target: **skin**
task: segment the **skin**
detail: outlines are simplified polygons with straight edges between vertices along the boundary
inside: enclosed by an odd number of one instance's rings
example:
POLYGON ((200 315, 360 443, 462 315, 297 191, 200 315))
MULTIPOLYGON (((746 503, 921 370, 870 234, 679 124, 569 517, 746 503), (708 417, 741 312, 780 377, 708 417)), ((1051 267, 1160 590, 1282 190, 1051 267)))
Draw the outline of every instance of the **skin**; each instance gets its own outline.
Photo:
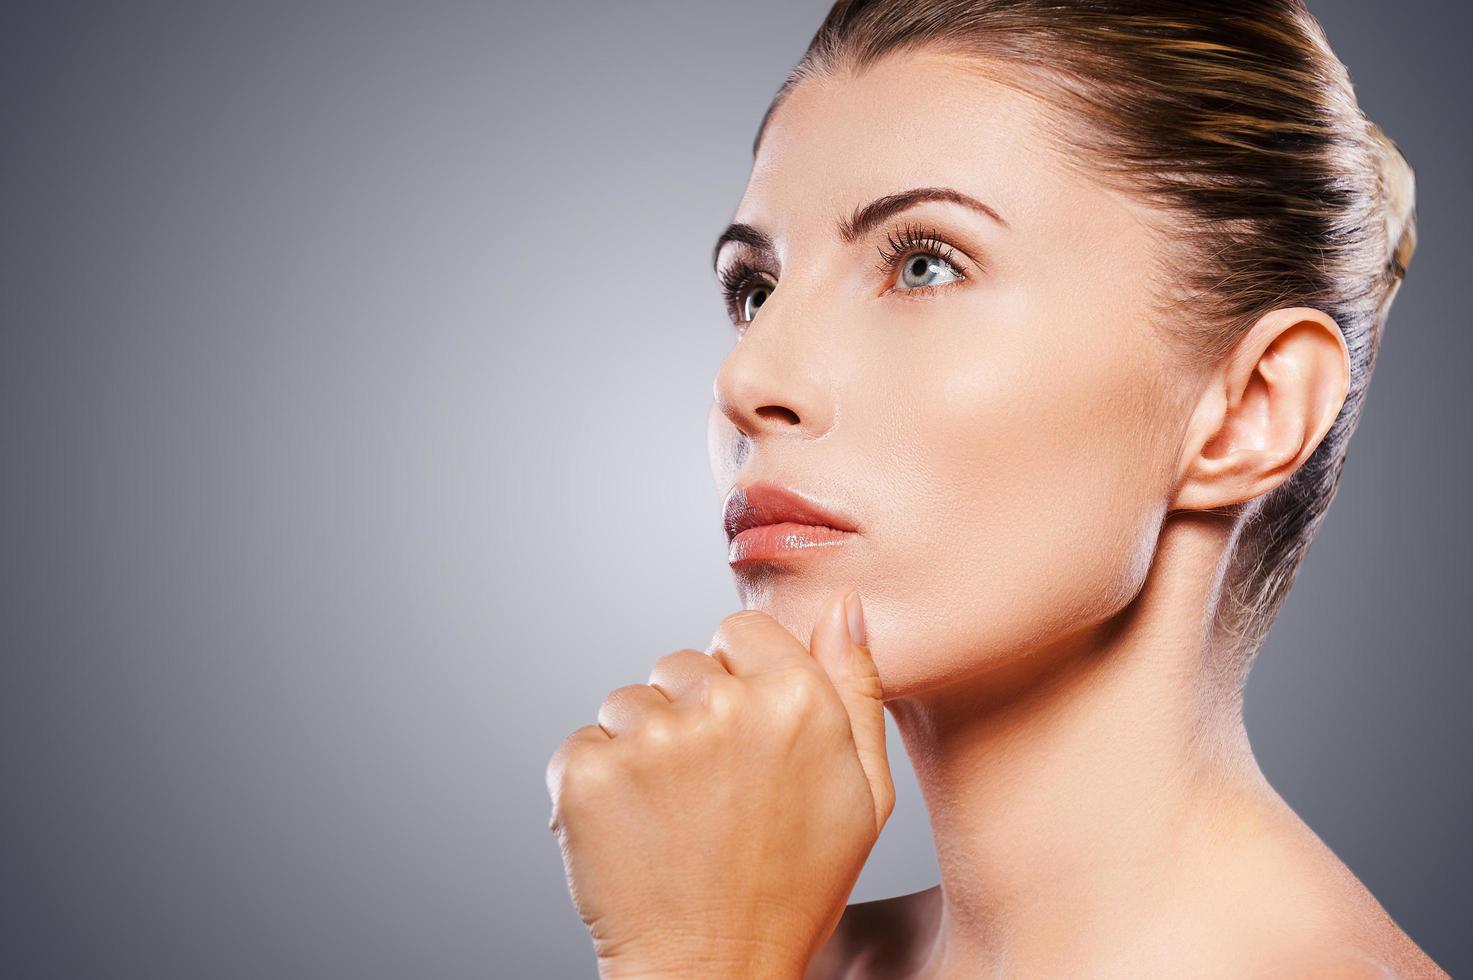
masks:
POLYGON ((711 462, 720 492, 761 478, 801 490, 853 519, 860 531, 840 545, 733 569, 744 609, 722 623, 707 652, 682 650, 658 662, 650 684, 622 688, 554 754, 547 777, 575 904, 591 929, 602 975, 877 977, 1445 976, 1262 777, 1242 725, 1240 672, 1210 623, 1236 527, 1215 509, 1267 494, 1308 458, 1335 418, 1347 392, 1348 356, 1334 320, 1315 308, 1287 307, 1266 314, 1219 363, 1192 364, 1161 328, 1150 288, 1166 248, 1158 215, 1066 166, 1047 139, 1059 124, 1045 106, 942 53, 892 55, 864 71, 805 80, 772 115, 734 219, 771 237, 771 255, 737 242, 719 252, 723 267, 741 257, 765 271, 766 291, 717 372, 709 427, 711 462), (936 888, 893 899, 842 907, 894 801, 884 757, 884 707, 892 713, 925 797, 942 876, 936 888), (918 294, 876 263, 888 232, 917 223, 948 245, 962 278, 918 294), (954 202, 927 202, 846 243, 834 225, 863 204, 913 187, 953 187, 995 209, 1005 224, 954 202), (852 587, 862 596, 866 646, 849 641, 843 599, 852 587))

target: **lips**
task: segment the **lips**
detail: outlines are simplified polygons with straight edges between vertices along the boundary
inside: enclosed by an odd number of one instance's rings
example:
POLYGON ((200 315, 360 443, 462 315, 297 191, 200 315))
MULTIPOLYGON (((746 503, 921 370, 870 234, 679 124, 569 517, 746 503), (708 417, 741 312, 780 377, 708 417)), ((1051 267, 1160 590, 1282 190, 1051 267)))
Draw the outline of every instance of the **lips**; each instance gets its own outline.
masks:
POLYGON ((744 487, 735 487, 727 496, 724 507, 724 522, 729 544, 729 564, 757 560, 769 560, 820 546, 842 543, 858 531, 852 521, 796 491, 776 484, 760 481, 744 487))

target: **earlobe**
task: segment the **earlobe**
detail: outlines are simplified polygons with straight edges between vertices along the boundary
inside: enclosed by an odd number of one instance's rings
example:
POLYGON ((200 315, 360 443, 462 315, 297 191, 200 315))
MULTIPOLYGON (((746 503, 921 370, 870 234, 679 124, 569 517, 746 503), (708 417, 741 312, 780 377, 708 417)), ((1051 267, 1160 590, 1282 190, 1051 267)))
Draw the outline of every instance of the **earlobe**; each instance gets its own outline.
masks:
POLYGON ((1277 309, 1261 317, 1212 373, 1200 397, 1182 449, 1183 463, 1171 510, 1204 510, 1226 507, 1259 497, 1283 483, 1311 456, 1337 418, 1348 392, 1350 364, 1345 341, 1335 321, 1323 311, 1308 307, 1277 309))

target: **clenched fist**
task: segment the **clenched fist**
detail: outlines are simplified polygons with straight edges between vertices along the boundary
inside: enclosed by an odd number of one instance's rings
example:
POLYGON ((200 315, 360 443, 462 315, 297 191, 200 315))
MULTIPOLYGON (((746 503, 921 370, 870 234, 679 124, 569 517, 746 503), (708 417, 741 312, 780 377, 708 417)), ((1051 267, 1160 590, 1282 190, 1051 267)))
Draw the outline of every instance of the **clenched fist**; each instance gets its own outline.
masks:
POLYGON ((597 723, 580 727, 559 744, 546 769, 553 805, 550 826, 558 837, 574 905, 592 936, 601 977, 799 978, 841 918, 850 892, 895 803, 888 765, 880 678, 867 648, 859 596, 840 591, 828 597, 806 647, 773 618, 759 611, 740 611, 723 619, 706 653, 685 648, 658 659, 647 683, 617 688, 602 702, 597 723))

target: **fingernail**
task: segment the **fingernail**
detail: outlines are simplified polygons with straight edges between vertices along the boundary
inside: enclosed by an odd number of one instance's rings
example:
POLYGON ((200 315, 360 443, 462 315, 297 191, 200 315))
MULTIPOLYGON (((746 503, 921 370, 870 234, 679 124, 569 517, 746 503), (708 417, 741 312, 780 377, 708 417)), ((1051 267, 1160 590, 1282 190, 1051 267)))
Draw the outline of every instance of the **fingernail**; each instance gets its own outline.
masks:
POLYGON ((847 616, 847 625, 851 640, 855 645, 867 646, 867 634, 862 606, 858 592, 854 590, 845 598, 845 608, 847 616))

